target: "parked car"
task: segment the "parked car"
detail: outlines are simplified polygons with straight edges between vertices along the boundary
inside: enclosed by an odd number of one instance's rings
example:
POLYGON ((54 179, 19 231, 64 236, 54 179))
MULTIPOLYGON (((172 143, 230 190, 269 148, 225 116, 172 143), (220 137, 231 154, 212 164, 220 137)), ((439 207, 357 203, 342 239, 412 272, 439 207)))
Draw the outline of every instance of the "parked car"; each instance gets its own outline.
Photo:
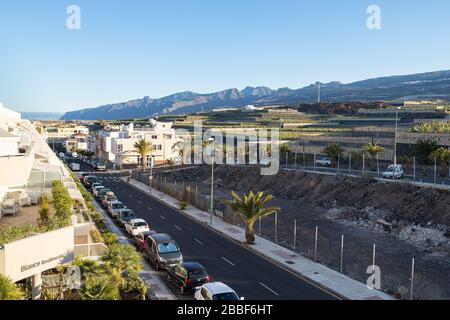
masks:
POLYGON ((118 201, 114 201, 114 202, 109 203, 108 208, 108 212, 111 217, 117 217, 118 212, 121 210, 126 208, 126 207, 122 202, 118 201))
POLYGON ((140 252, 145 252, 147 247, 147 239, 149 235, 156 234, 156 232, 151 230, 149 231, 142 232, 134 236, 133 240, 136 247, 140 252))
POLYGON ((183 262, 183 257, 179 248, 176 242, 167 234, 156 234, 150 235, 147 239, 147 246, 145 254, 148 261, 154 265, 156 270, 165 269, 169 267, 183 262))
POLYGON ((106 187, 100 184, 100 185, 93 186, 91 189, 92 193, 96 199, 98 197, 99 193, 102 189, 106 189, 106 187))
POLYGON ((79 178, 79 179, 83 184, 84 182, 84 178, 89 175, 88 173, 84 172, 84 174, 83 172, 79 178))
POLYGON ((117 219, 117 223, 120 227, 124 227, 127 222, 132 219, 138 218, 136 214, 130 209, 123 209, 119 211, 116 218, 117 219))
POLYGON ((167 271, 167 280, 173 282, 176 286, 180 288, 180 292, 182 295, 189 291, 193 291, 195 287, 200 286, 210 281, 211 279, 206 270, 202 265, 196 262, 184 262, 174 266, 168 267, 167 271))
POLYGON ((66 155, 65 154, 64 152, 59 152, 58 156, 60 157, 58 158, 62 158, 66 155))
POLYGON ((73 163, 69 163, 71 164, 69 165, 72 171, 80 171, 80 165, 79 163, 71 162, 73 163))
POLYGON ((331 166, 331 158, 329 157, 322 157, 318 159, 315 162, 316 165, 321 166, 331 166))
POLYGON ((104 187, 103 186, 101 182, 96 182, 92 184, 91 187, 91 192, 93 193, 95 188, 100 186, 104 187))
POLYGON ((97 177, 93 176, 86 176, 84 179, 84 183, 86 187, 86 188, 90 189, 93 183, 97 182, 98 181, 97 177))
POLYGON ((383 172, 382 177, 388 179, 402 179, 404 175, 404 173, 402 165, 389 165, 387 169, 387 171, 383 172))
POLYGON ((100 161, 96 163, 95 168, 99 171, 106 171, 106 164, 104 162, 100 162, 100 161))
POLYGON ((225 284, 221 282, 210 282, 204 284, 200 287, 195 288, 194 300, 218 300, 225 301, 244 300, 244 297, 240 298, 234 290, 225 284))
POLYGON ((131 236, 135 236, 141 232, 145 232, 150 230, 148 224, 145 220, 138 218, 136 219, 132 219, 128 221, 125 225, 125 231, 131 235, 131 236))
POLYGON ((103 195, 101 203, 102 207, 106 209, 108 207, 110 203, 118 201, 118 198, 114 195, 103 195))
POLYGON ((101 198, 105 195, 109 196, 114 195, 113 191, 111 189, 107 188, 102 188, 104 189, 100 189, 97 194, 96 198, 100 201, 101 201, 101 198))

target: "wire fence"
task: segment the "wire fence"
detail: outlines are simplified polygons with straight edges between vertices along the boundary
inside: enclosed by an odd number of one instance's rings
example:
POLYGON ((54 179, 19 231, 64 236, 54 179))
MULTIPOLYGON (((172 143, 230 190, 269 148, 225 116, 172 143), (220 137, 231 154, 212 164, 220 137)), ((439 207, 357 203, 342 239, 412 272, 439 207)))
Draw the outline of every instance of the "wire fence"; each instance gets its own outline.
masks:
MULTIPOLYGON (((312 222, 279 213, 262 218, 254 224, 254 230, 257 235, 290 249, 294 252, 353 278, 365 283, 370 276, 368 269, 373 263, 375 244, 375 264, 380 267, 382 274, 382 290, 399 298, 406 299, 435 299, 450 298, 450 290, 446 284, 450 283, 450 274, 446 265, 431 265, 426 257, 417 257, 417 251, 408 246, 401 252, 393 245, 386 245, 386 241, 374 241, 374 243, 362 243, 359 237, 322 230, 312 222), (415 265, 413 270, 412 266, 414 257, 415 265)), ((156 174, 152 180, 150 174, 139 171, 133 171, 132 177, 136 180, 169 195, 198 209, 210 213, 211 203, 211 195, 199 192, 199 187, 196 183, 172 180, 170 176, 162 174, 156 174)), ((213 203, 213 214, 228 223, 241 228, 245 227, 243 221, 233 212, 223 204, 223 198, 215 197, 213 203)))
MULTIPOLYGON (((320 154, 314 154, 286 152, 280 155, 280 167, 286 169, 311 170, 309 171, 325 172, 337 174, 362 175, 367 175, 379 178, 383 178, 383 174, 388 170, 388 166, 393 163, 376 157, 372 157, 362 154, 340 156, 334 159, 328 157, 320 154)), ((450 186, 450 165, 449 161, 442 161, 436 158, 425 159, 418 159, 415 157, 402 157, 397 159, 397 164, 402 166, 403 172, 402 180, 420 183, 427 183, 439 185, 450 186), (422 164, 425 160, 426 165, 422 164)))

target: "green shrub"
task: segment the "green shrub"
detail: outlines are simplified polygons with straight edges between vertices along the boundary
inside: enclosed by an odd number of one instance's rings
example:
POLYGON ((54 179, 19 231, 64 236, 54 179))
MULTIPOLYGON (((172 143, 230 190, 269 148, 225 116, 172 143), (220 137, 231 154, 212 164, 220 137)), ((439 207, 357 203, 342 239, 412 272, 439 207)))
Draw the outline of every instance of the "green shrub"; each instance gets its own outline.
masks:
POLYGON ((67 223, 70 223, 71 210, 72 206, 72 200, 67 190, 61 181, 54 181, 52 188, 53 202, 53 206, 55 210, 55 216, 62 221, 67 221, 67 223))
POLYGON ((126 292, 139 292, 140 295, 142 300, 145 300, 148 289, 146 284, 144 280, 137 275, 136 274, 132 274, 130 275, 122 278, 120 290, 126 292))
POLYGON ((45 224, 46 223, 48 222, 49 218, 49 209, 48 205, 47 198, 44 193, 43 195, 42 193, 41 200, 39 213, 40 217, 40 221, 45 224))
POLYGON ((186 210, 186 209, 188 205, 187 203, 183 201, 184 202, 180 202, 179 205, 180 210, 186 210))
POLYGON ((0 300, 21 300, 24 298, 25 294, 18 286, 7 277, 1 274, 0 275, 0 300))
POLYGON ((104 241, 102 236, 98 230, 97 229, 93 229, 90 231, 91 237, 92 237, 94 242, 97 243, 103 243, 104 241))
POLYGON ((110 232, 106 232, 102 234, 102 235, 104 242, 107 246, 110 246, 116 244, 118 240, 118 236, 114 233, 110 232))
POLYGON ((39 233, 39 229, 36 227, 32 225, 15 226, 9 225, 5 225, 0 228, 0 244, 5 244, 19 240, 30 236, 34 234, 39 233))

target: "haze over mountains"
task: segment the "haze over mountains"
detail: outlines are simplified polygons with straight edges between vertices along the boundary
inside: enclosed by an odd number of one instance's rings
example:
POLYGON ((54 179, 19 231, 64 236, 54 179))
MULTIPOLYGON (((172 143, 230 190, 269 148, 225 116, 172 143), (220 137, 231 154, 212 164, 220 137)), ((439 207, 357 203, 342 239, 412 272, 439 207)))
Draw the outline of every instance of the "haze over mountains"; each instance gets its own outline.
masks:
MULTIPOLYGON (((235 88, 208 94, 201 94, 188 91, 175 94, 157 99, 147 97, 126 102, 106 105, 94 108, 78 110, 66 113, 60 118, 66 120, 95 120, 100 119, 109 120, 150 117, 162 114, 178 114, 189 113, 221 107, 239 107, 247 104, 264 105, 299 103, 312 103, 317 101, 317 86, 313 84, 299 89, 281 88, 276 90, 266 87, 247 87, 241 91, 235 88)), ((409 75, 382 77, 345 84, 336 81, 331 83, 321 84, 321 101, 326 102, 369 101, 385 101, 440 98, 450 100, 450 70, 409 75)))

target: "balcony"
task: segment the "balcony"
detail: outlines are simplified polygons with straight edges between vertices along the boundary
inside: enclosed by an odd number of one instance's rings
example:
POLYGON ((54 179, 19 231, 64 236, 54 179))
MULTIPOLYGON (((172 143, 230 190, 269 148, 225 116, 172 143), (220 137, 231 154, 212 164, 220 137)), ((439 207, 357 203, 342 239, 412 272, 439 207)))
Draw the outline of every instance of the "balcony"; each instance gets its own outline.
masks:
POLYGON ((2 186, 18 186, 26 184, 31 171, 32 166, 35 158, 35 151, 34 144, 29 145, 31 146, 25 147, 21 147, 16 155, 0 156, 0 168, 6 169, 8 170, 0 170, 0 180, 2 186))

